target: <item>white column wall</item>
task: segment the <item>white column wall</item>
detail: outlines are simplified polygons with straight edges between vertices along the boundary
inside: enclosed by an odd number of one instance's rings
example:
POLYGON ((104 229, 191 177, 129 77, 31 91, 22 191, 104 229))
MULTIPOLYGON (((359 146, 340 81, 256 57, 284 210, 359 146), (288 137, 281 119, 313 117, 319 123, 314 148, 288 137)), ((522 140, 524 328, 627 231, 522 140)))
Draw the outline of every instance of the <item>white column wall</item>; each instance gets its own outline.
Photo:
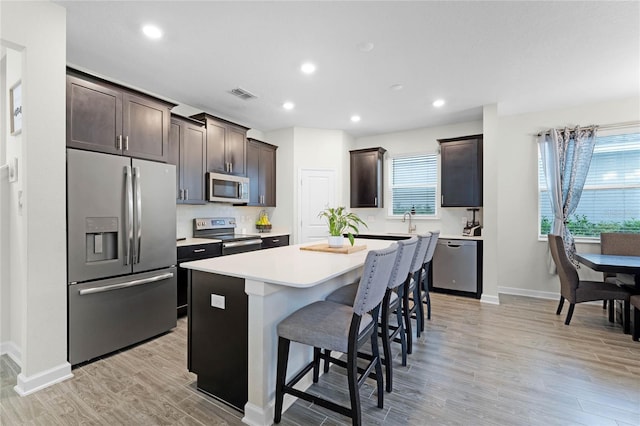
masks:
POLYGON ((498 237, 504 230, 499 226, 501 213, 498 208, 498 182, 502 175, 500 169, 500 160, 504 161, 500 154, 500 148, 497 142, 498 121, 497 116, 497 104, 485 106, 483 110, 483 217, 482 223, 483 227, 482 233, 483 237, 483 288, 481 300, 488 303, 499 303, 498 294, 498 269, 500 265, 498 258, 498 237))
POLYGON ((15 233, 11 235, 10 246, 18 248, 16 262, 11 262, 11 279, 19 276, 19 282, 12 282, 12 286, 20 285, 23 291, 19 303, 20 314, 18 319, 21 345, 21 371, 16 389, 20 394, 27 394, 71 376, 70 366, 67 362, 66 255, 65 168, 66 13, 62 7, 49 2, 2 2, 1 37, 3 44, 22 50, 22 88, 23 106, 22 157, 19 170, 21 197, 13 193, 10 202, 11 214, 19 217, 15 233))

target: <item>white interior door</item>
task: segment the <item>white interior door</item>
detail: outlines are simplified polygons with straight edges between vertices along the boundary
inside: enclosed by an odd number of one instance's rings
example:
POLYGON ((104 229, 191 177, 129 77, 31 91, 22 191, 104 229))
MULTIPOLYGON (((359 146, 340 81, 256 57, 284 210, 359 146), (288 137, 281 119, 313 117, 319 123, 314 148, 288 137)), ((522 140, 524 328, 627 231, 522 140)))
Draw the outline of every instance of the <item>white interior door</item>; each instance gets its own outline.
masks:
POLYGON ((300 237, 299 242, 301 243, 324 239, 328 236, 328 228, 326 222, 318 217, 319 212, 328 206, 335 207, 335 170, 317 170, 303 169, 300 172, 299 200, 299 233, 300 237))

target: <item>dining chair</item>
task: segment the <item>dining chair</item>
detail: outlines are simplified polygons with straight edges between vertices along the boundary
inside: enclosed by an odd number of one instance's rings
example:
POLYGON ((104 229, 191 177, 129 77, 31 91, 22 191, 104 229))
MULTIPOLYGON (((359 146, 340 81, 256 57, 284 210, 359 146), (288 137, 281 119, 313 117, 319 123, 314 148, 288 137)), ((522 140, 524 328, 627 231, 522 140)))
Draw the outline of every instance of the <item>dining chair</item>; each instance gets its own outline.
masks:
MULTIPOLYGON (((640 233, 601 233, 600 238, 600 242, 601 254, 636 256, 640 256, 640 233)), ((603 275, 606 282, 618 284, 618 278, 624 281, 626 277, 618 276, 614 273, 604 272, 603 275)), ((609 304, 609 318, 610 322, 614 322, 615 306, 609 304)), ((603 303, 603 310, 607 307, 606 299, 603 303)), ((627 281, 633 281, 633 278, 627 281)))
POLYGON ((376 380, 377 396, 377 406, 383 409, 383 378, 378 346, 378 325, 379 309, 385 294, 397 256, 398 245, 394 243, 385 249, 371 250, 367 254, 362 275, 353 305, 349 306, 324 300, 315 302, 296 311, 281 321, 277 327, 278 340, 274 422, 281 422, 284 395, 289 394, 328 409, 350 417, 353 425, 361 425, 362 421, 359 389, 370 375, 376 380), (347 368, 350 407, 346 407, 307 391, 299 390, 293 387, 313 368, 313 382, 318 383, 320 360, 325 358, 322 348, 346 354, 347 361, 329 357, 328 361, 347 368), (287 382, 287 366, 291 341, 314 347, 313 360, 287 382), (371 343, 371 355, 365 368, 358 365, 358 350, 368 339, 371 343))
POLYGON ((632 338, 635 342, 640 340, 640 295, 634 295, 630 297, 630 305, 633 306, 634 316, 632 334, 632 338))
MULTIPOLYGON (((403 323, 403 317, 400 303, 402 296, 403 286, 409 274, 409 270, 418 244, 418 238, 414 236, 409 239, 398 241, 398 253, 382 304, 379 321, 381 330, 379 334, 382 339, 384 357, 381 363, 385 365, 386 392, 392 392, 393 384, 393 366, 390 342, 398 338, 401 347, 402 365, 407 366, 407 347, 405 329, 403 323), (389 318, 393 312, 396 316, 396 326, 390 327, 389 318)), ((356 282, 339 288, 327 296, 325 300, 352 306, 354 302, 359 282, 356 282)), ((324 368, 325 374, 329 369, 329 363, 325 361, 324 368)), ((329 351, 325 349, 325 355, 330 355, 329 351)))
MULTIPOLYGON (((623 300, 628 304, 630 296, 629 292, 625 289, 611 283, 580 280, 575 266, 568 258, 565 251, 562 237, 558 235, 548 234, 548 240, 552 257, 556 266, 561 286, 561 294, 556 314, 560 316, 565 299, 569 301, 570 305, 565 322, 566 326, 570 324, 576 302, 577 303, 602 300, 623 300)), ((625 311, 625 322, 628 323, 630 312, 628 308, 625 311)))

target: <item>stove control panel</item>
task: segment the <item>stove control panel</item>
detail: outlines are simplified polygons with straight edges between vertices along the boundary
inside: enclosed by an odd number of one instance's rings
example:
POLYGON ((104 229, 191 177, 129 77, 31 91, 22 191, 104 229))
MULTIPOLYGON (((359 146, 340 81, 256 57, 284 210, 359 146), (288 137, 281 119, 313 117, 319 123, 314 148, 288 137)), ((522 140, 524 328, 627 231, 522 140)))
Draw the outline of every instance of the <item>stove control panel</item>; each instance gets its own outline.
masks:
POLYGON ((217 218, 194 218, 194 230, 208 230, 213 229, 236 228, 236 222, 235 218, 229 217, 221 217, 217 218))

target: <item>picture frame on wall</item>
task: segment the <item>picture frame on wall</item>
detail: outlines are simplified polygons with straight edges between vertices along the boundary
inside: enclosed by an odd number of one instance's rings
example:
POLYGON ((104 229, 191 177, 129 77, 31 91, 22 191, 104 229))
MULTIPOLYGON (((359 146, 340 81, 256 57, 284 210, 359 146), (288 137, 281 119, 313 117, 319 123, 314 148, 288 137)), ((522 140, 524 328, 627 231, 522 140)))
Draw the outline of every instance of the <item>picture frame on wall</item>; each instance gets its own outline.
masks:
POLYGON ((21 133, 22 127, 22 90, 21 81, 19 81, 11 87, 9 92, 10 108, 10 127, 11 135, 15 136, 21 133))

